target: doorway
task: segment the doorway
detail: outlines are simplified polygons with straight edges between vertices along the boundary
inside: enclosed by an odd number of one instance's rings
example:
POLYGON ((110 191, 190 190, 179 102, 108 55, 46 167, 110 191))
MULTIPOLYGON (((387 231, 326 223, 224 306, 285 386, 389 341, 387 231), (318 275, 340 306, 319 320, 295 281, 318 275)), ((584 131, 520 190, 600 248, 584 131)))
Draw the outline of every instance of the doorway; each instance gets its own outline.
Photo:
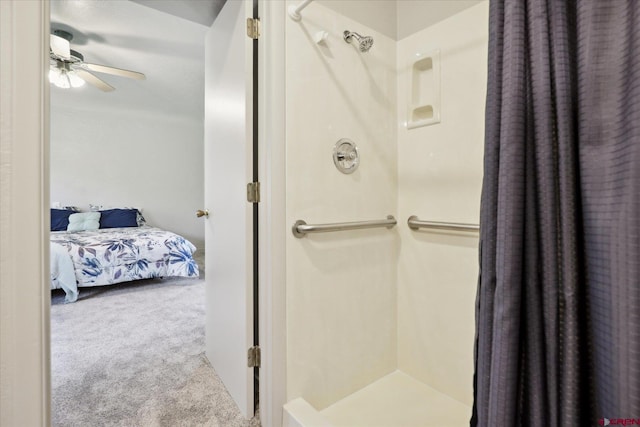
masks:
MULTIPOLYGON (((224 218, 224 206, 218 203, 206 207, 201 201, 180 200, 188 195, 199 180, 201 189, 205 177, 201 167, 195 168, 188 162, 201 161, 208 156, 190 148, 190 141, 202 141, 202 135, 198 135, 192 120, 198 106, 188 102, 199 92, 204 92, 204 87, 194 91, 191 86, 179 85, 195 79, 193 70, 188 67, 193 61, 187 35, 193 26, 183 21, 177 21, 172 17, 130 2, 111 2, 107 5, 92 3, 82 11, 81 22, 74 22, 67 17, 67 29, 76 33, 75 39, 81 46, 87 58, 94 44, 102 48, 95 56, 120 58, 119 65, 125 68, 144 69, 148 76, 147 80, 142 82, 116 80, 120 86, 113 93, 105 94, 94 90, 90 94, 97 107, 87 108, 85 103, 80 112, 74 111, 62 119, 69 118, 67 127, 71 128, 67 135, 60 137, 56 124, 60 119, 60 114, 52 107, 52 191, 53 201, 62 199, 62 205, 73 204, 73 187, 65 184, 74 179, 67 179, 62 187, 69 193, 60 196, 58 177, 60 169, 85 178, 84 188, 101 188, 101 193, 107 193, 104 183, 88 184, 87 180, 94 177, 102 181, 104 176, 111 176, 117 183, 109 201, 100 200, 100 204, 113 205, 145 206, 144 213, 150 224, 167 224, 166 228, 174 230, 185 223, 202 224, 192 215, 196 208, 205 207, 212 211, 212 216, 205 220, 207 225, 224 218), (81 149, 93 151, 103 161, 96 165, 85 161, 60 167, 58 153, 59 141, 63 140, 67 148, 74 130, 80 138, 89 140, 95 144, 79 143, 65 150, 65 154, 76 153, 81 149), (128 171, 142 175, 136 181, 138 190, 133 192, 139 196, 141 188, 151 187, 157 182, 162 182, 162 192, 149 191, 151 197, 143 202, 127 201, 118 204, 117 198, 122 198, 123 189, 129 188, 126 184, 134 179, 122 177, 128 171), (167 48, 177 49, 177 57, 170 58, 181 75, 165 75, 158 72, 158 67, 164 72, 170 68, 171 63, 150 68, 154 57, 164 53, 167 48), (95 141, 101 135, 91 134, 91 128, 97 128, 104 134, 115 131, 122 132, 105 140, 95 141), (112 20, 117 23, 112 27, 106 24, 111 8, 128 8, 128 11, 114 10, 113 15, 121 18, 112 20), (127 101, 116 98, 121 94, 138 93, 139 88, 144 92, 127 101), (159 91, 151 88, 153 83, 162 79, 165 84, 159 91), (94 13, 99 19, 92 23, 91 6, 100 9, 94 13), (135 12, 154 14, 154 19, 137 16, 135 12), (115 52, 112 56, 105 52, 104 43, 115 52), (141 159, 150 158, 146 167, 140 168, 141 159), (125 165, 126 158, 138 158, 133 164, 125 165), (168 161, 161 162, 162 152, 167 152, 168 161), (133 27, 132 21, 139 23, 130 34, 127 27, 133 27), (99 117, 95 119, 88 115, 98 110, 99 117), (127 156, 118 162, 118 156, 127 151, 127 156), (154 175, 146 184, 143 176, 154 175), (88 169, 79 172, 78 163, 88 169), (115 51, 117 47, 122 48, 122 42, 126 46, 119 52, 115 51), (150 40, 157 41, 158 47, 154 47, 150 40), (106 161, 111 153, 116 158, 106 161), (152 152, 154 156, 145 156, 145 152, 152 152), (138 34, 145 34, 140 42, 138 34), (144 105, 146 100, 154 105, 144 105), (106 101, 104 95, 112 96, 106 101), (139 49, 138 42, 145 46, 139 49), (165 85, 167 80, 171 82, 170 86, 165 85), (171 224, 166 219, 175 219, 171 224), (145 143, 153 145, 139 147, 145 143), (103 164, 106 170, 99 170, 103 164), (128 64, 123 59, 131 59, 128 64), (186 177, 190 180, 178 181, 186 177), (178 36, 169 38, 169 34, 178 36), (179 173, 186 170, 191 173, 179 173), (164 175, 170 179, 161 179, 164 175), (115 169, 115 173, 108 174, 115 169)), ((224 368, 211 355, 207 354, 232 393, 224 368)), ((52 100, 60 104, 60 98, 63 94, 73 96, 78 94, 52 89, 52 100)), ((254 215, 252 226, 257 227, 257 205, 249 205, 254 215)), ((237 354, 233 357, 244 362, 247 347, 243 347, 239 359, 237 354)), ((224 337, 210 337, 213 343, 212 347, 224 337)), ((197 28, 191 32, 197 37, 204 38, 197 28)), ((86 195, 85 206, 89 203, 88 197, 96 197, 95 193, 86 195)), ((53 351, 54 361, 57 355, 57 348, 54 341, 53 351)), ((226 327, 236 323, 226 317, 226 327)), ((214 176, 213 182, 221 182, 221 175, 214 176)), ((226 271, 222 278, 227 282, 230 278, 226 271)), ((223 156, 227 165, 233 157, 223 156)), ((238 209, 246 209, 246 199, 238 209)), ((230 301, 230 295, 223 295, 223 300, 230 301)), ((213 256, 213 265, 218 262, 219 257, 213 256)), ((52 17, 56 6, 55 1, 52 5, 52 17)), ((129 362, 120 362, 121 365, 131 366, 129 362)), ((257 266, 253 266, 253 271, 256 278, 257 266)), ((162 342, 170 337, 153 340, 162 342)), ((229 229, 229 222, 225 222, 225 230, 229 229)), ((252 253, 257 254, 257 247, 253 248, 252 253)), ((133 287, 126 287, 127 292, 132 291, 133 287)), ((244 197, 244 180, 241 189, 244 197)), ((62 25, 52 20, 54 26, 62 25)), ((139 336, 135 341, 144 342, 139 336)), ((226 349, 227 345, 219 345, 220 348, 226 349)), ((67 103, 81 102, 77 99, 67 103)), ((204 107, 200 105, 200 116, 204 107)), ((257 169, 251 172, 257 176, 257 169)), ((202 122, 198 131, 202 132, 202 122)), ((95 378, 90 385, 95 386, 95 378)), ((214 273, 220 269, 212 268, 214 273)), ((185 237, 191 238, 186 231, 185 237)), ((65 4, 71 8, 74 4, 65 4)), ((54 380, 54 397, 56 389, 54 380)), ((199 70, 201 75, 203 66, 199 70)))
MULTIPOLYGON (((49 366, 49 259, 47 239, 42 239, 49 228, 48 125, 49 84, 45 72, 49 67, 49 2, 25 2, 18 0, 0 1, 2 57, 0 79, 3 94, 0 111, 2 115, 2 182, 0 220, 2 252, 0 275, 2 279, 0 305, 3 317, 0 345, 4 368, 0 377, 3 397, 0 401, 2 422, 11 425, 48 425, 50 417, 49 366), (13 67, 20 63, 20 73, 13 67)), ((266 117, 260 124, 261 143, 261 164, 270 166, 262 170, 263 201, 260 234, 270 239, 261 239, 261 277, 263 281, 260 298, 261 311, 262 379, 260 386, 263 391, 261 408, 263 425, 279 425, 286 392, 284 367, 286 362, 284 323, 284 240, 287 228, 284 212, 284 151, 283 140, 284 104, 281 96, 264 96, 283 93, 283 45, 285 8, 285 2, 261 2, 262 20, 269 23, 270 36, 259 41, 266 49, 260 50, 261 82, 268 81, 268 85, 261 85, 260 102, 266 117)))

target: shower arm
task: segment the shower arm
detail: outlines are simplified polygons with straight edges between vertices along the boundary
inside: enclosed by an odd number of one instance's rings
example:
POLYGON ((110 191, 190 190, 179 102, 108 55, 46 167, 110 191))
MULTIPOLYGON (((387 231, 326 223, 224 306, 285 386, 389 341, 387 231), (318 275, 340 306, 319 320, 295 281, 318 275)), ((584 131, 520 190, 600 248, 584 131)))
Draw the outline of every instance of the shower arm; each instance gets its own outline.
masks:
POLYGON ((302 15, 301 17, 300 12, 310 4, 313 0, 304 0, 302 3, 297 6, 292 5, 288 9, 288 13, 291 19, 297 22, 301 21, 302 15))

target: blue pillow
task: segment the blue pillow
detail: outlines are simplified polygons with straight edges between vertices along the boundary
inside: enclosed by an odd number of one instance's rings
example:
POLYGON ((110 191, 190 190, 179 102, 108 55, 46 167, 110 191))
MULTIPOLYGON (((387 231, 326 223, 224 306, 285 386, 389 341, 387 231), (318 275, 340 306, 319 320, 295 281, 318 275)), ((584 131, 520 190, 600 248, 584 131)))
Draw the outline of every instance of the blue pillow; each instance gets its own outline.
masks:
POLYGON ((75 213, 73 210, 61 209, 55 209, 51 209, 50 219, 51 227, 50 226, 51 231, 66 231, 69 224, 69 216, 75 213))
POLYGON ((138 227, 137 218, 137 209, 112 209, 100 211, 100 228, 138 227))

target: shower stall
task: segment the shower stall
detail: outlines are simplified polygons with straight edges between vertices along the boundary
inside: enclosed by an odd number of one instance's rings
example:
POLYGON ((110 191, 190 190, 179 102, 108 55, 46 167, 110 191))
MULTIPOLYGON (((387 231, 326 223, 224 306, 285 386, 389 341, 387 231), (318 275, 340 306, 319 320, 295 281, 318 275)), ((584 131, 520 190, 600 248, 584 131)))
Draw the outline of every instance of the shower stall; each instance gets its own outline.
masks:
POLYGON ((286 181, 286 396, 284 426, 330 425, 335 426, 468 426, 472 401, 475 294, 478 271, 478 225, 481 188, 488 32, 488 1, 326 1, 287 2, 289 14, 284 20, 286 181))

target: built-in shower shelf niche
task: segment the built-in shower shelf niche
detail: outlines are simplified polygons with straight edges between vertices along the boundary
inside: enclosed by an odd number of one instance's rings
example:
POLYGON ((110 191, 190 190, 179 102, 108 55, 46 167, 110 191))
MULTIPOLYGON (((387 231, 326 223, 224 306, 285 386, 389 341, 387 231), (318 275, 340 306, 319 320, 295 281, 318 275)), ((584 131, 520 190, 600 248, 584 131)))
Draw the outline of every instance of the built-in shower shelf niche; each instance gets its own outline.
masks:
POLYGON ((408 74, 409 102, 408 109, 407 128, 412 129, 424 126, 432 125, 440 122, 440 50, 435 50, 425 54, 416 54, 412 59, 410 63, 410 71, 408 74))

